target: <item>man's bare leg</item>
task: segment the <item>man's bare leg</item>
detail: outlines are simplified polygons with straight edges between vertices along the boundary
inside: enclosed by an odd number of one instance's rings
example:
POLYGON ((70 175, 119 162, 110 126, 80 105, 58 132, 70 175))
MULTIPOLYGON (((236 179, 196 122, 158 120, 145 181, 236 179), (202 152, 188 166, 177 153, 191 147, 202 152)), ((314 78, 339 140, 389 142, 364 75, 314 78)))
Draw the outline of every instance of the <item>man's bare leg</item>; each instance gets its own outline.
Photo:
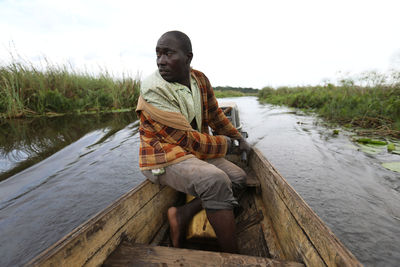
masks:
POLYGON ((170 236, 174 247, 182 247, 183 243, 186 233, 186 229, 190 220, 191 220, 193 216, 199 212, 202 208, 201 201, 199 198, 195 198, 195 199, 188 203, 182 206, 178 207, 173 207, 169 208, 167 213, 170 226, 170 236))
POLYGON ((207 210, 207 216, 217 236, 219 244, 223 252, 234 253, 238 253, 237 241, 236 236, 236 229, 233 210, 219 210, 211 211, 207 210))

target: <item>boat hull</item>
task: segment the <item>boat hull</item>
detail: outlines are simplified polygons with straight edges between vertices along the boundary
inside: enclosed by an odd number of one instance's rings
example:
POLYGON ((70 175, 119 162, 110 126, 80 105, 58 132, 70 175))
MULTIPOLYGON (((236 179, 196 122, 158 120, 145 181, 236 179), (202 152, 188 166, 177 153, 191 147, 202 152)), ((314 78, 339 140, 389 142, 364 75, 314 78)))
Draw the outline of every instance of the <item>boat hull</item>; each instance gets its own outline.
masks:
MULTIPOLYGON (((362 266, 350 251, 346 248, 262 154, 259 150, 254 148, 250 154, 248 166, 243 166, 249 175, 257 181, 257 186, 250 191, 244 204, 247 211, 240 215, 241 221, 238 221, 238 236, 240 252, 248 255, 302 263, 308 266, 362 266)), ((168 208, 176 203, 179 197, 179 193, 168 187, 153 184, 146 180, 88 221, 74 230, 65 237, 31 261, 28 265, 39 266, 98 266, 104 263, 109 255, 124 241, 134 244, 149 244, 158 245, 163 242, 168 226, 166 215, 168 208)), ((240 157, 230 156, 230 160, 240 165, 240 157)))

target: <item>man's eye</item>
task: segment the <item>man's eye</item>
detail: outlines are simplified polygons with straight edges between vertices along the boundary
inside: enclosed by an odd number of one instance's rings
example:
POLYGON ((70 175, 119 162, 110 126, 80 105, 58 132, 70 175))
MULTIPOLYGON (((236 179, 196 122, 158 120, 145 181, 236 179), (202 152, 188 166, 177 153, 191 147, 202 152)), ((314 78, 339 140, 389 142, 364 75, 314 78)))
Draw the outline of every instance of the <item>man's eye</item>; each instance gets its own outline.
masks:
POLYGON ((171 51, 169 51, 166 53, 168 57, 169 56, 170 56, 174 53, 171 51))

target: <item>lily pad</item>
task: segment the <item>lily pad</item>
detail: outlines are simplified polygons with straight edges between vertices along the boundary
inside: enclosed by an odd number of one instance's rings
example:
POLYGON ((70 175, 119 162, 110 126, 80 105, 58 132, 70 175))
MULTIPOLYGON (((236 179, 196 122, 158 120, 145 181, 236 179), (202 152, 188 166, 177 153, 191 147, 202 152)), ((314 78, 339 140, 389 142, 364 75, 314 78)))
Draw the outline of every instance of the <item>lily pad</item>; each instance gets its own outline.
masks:
POLYGON ((393 171, 398 172, 400 173, 400 162, 385 162, 387 163, 382 163, 382 166, 388 169, 393 171))
POLYGON ((362 152, 363 151, 365 153, 371 154, 373 155, 378 154, 384 151, 385 150, 385 146, 372 144, 365 144, 361 143, 359 144, 358 144, 362 152))

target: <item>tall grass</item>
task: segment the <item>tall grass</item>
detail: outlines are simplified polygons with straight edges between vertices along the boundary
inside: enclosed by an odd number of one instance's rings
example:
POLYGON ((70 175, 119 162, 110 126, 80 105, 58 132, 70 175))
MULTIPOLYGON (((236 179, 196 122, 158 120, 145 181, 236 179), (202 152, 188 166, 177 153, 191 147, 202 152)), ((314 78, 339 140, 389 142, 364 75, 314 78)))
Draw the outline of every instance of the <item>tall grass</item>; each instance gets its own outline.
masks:
POLYGON ((107 72, 97 75, 82 72, 78 72, 71 70, 65 65, 60 66, 48 64, 44 71, 30 64, 17 62, 13 62, 6 65, 0 66, 0 118, 9 118, 36 115, 59 113, 67 113, 132 108, 136 106, 137 100, 139 94, 140 80, 127 77, 120 79, 116 79, 107 72))
POLYGON ((242 92, 229 90, 230 91, 226 91, 214 90, 214 93, 217 98, 235 97, 240 97, 248 95, 248 94, 242 92))
POLYGON ((293 87, 281 87, 276 89, 269 87, 265 87, 260 91, 258 96, 260 100, 265 102, 299 108, 311 109, 327 119, 345 124, 349 124, 359 127, 373 129, 378 133, 387 134, 400 137, 400 72, 392 72, 389 76, 374 74, 369 80, 367 75, 363 75, 363 80, 349 79, 343 79, 336 85, 329 83, 325 85, 315 86, 293 87), (356 85, 359 81, 365 83, 362 85, 356 85))

